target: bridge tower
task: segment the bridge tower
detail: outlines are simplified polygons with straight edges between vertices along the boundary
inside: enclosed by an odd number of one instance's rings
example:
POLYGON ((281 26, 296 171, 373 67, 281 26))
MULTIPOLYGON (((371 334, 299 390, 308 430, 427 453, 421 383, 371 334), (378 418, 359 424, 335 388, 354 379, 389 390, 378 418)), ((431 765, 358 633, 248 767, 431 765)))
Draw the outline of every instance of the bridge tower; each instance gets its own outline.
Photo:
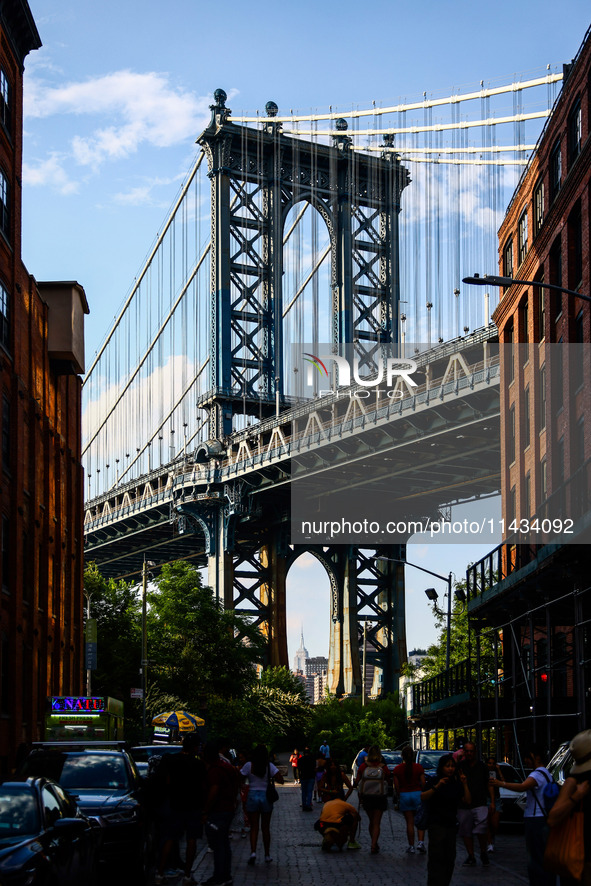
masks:
MULTIPOLYGON (((331 335, 335 351, 349 345, 369 364, 380 345, 397 342, 399 325, 399 272, 398 219, 402 192, 410 179, 386 135, 386 151, 372 154, 354 151, 345 120, 337 120, 331 145, 285 135, 275 103, 267 102, 266 115, 258 128, 235 125, 226 104, 227 94, 219 88, 215 93, 210 124, 198 139, 208 159, 211 193, 210 385, 198 403, 209 416, 209 440, 201 449, 200 459, 214 466, 235 429, 238 414, 270 418, 286 405, 284 374, 283 294, 282 290, 284 229, 288 213, 300 202, 310 203, 322 216, 329 232, 331 263, 331 335)), ((404 558, 404 545, 391 545, 370 551, 346 544, 319 548, 290 545, 288 532, 289 504, 278 498, 264 515, 253 513, 247 485, 226 483, 198 501, 178 503, 175 513, 182 524, 200 528, 205 534, 209 566, 209 582, 224 605, 254 615, 269 638, 268 664, 288 666, 285 606, 286 575, 292 562, 307 549, 323 563, 331 582, 331 636, 328 681, 333 692, 355 695, 361 688, 359 644, 364 618, 372 619, 368 639, 368 659, 378 666, 381 694, 396 690, 398 669, 405 656, 403 567, 397 562, 376 561, 377 554, 398 562, 404 558)))

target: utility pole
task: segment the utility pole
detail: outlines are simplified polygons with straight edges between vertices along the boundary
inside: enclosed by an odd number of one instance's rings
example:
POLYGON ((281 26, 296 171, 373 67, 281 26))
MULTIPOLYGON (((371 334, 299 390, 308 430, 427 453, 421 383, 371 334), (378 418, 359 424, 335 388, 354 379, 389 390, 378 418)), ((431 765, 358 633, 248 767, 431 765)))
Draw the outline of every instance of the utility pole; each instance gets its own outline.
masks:
POLYGON ((144 742, 146 739, 146 701, 147 679, 147 593, 148 571, 148 564, 144 556, 142 575, 142 648, 141 659, 142 691, 142 735, 144 742))

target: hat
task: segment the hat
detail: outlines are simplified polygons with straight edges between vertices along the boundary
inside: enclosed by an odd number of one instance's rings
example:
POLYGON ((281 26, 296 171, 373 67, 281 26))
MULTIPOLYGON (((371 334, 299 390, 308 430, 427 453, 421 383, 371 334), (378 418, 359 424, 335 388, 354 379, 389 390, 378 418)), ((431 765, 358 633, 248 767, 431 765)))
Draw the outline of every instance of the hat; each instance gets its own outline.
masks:
POLYGON ((570 771, 570 775, 577 775, 586 772, 591 771, 591 729, 588 729, 575 736, 570 743, 569 748, 575 760, 575 764, 570 771))

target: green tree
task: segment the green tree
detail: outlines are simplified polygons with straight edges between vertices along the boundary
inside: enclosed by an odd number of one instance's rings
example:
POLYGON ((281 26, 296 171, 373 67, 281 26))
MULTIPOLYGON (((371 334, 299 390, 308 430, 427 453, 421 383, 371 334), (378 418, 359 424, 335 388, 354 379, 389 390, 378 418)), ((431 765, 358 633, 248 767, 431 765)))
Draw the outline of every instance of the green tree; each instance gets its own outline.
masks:
POLYGON ((123 700, 127 705, 130 698, 130 689, 140 685, 141 647, 141 608, 138 598, 137 589, 123 581, 108 580, 103 577, 94 563, 88 563, 84 573, 84 592, 90 599, 90 615, 97 620, 97 669, 92 672, 92 694, 111 696, 123 700))
MULTIPOLYGON (((450 637, 450 662, 451 666, 471 657, 474 667, 471 672, 475 674, 476 650, 476 642, 479 646, 482 685, 494 686, 494 655, 493 646, 489 635, 483 633, 477 636, 473 628, 469 629, 469 622, 467 606, 456 599, 452 607, 450 637)), ((445 671, 446 665, 447 615, 433 608, 435 618, 439 631, 438 640, 428 648, 426 657, 421 664, 423 675, 422 679, 427 679, 445 671)), ((454 584, 456 589, 466 590, 465 580, 454 584)))
POLYGON ((157 683, 159 689, 174 696, 182 695, 191 709, 199 710, 207 697, 218 696, 224 698, 239 696, 257 681, 255 665, 262 659, 264 643, 259 631, 243 617, 230 610, 224 610, 209 588, 203 586, 200 575, 193 566, 183 561, 164 566, 148 596, 148 657, 151 664, 152 681, 157 683))
POLYGON ((261 686, 279 689, 286 693, 299 696, 302 702, 307 703, 308 699, 303 682, 285 666, 278 666, 276 667, 268 667, 261 673, 260 680, 261 686))

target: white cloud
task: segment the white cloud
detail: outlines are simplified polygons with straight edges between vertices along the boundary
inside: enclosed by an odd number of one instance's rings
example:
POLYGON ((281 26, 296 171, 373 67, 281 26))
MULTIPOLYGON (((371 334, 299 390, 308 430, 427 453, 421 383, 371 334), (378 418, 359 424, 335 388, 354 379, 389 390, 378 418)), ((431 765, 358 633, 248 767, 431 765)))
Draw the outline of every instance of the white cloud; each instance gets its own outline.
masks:
POLYGON ((35 164, 23 163, 23 178, 26 184, 33 186, 48 186, 57 191, 65 195, 76 193, 79 188, 79 184, 70 179, 62 164, 62 159, 56 154, 52 154, 45 160, 35 164))
POLYGON ((154 72, 144 73, 123 70, 80 82, 54 85, 33 77, 28 81, 25 99, 25 116, 30 120, 63 115, 108 117, 108 126, 95 128, 90 134, 78 134, 71 140, 71 153, 77 164, 96 169, 105 161, 130 157, 143 143, 159 147, 169 147, 195 136, 208 123, 210 99, 206 96, 200 97, 170 83, 168 75, 154 72))

